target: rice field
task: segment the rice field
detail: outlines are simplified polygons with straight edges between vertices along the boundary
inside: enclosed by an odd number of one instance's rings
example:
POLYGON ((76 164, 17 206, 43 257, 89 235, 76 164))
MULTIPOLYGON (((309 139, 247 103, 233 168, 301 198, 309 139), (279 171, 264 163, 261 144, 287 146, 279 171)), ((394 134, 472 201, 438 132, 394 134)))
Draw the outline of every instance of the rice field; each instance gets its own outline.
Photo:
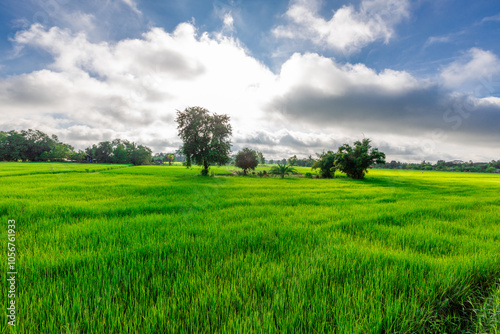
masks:
MULTIPOLYGON (((231 168, 214 168, 215 177, 198 177, 199 170, 176 166, 124 166, 89 164, 38 164, 0 163, 0 215, 6 236, 8 219, 16 220, 16 243, 17 250, 16 327, 8 326, 4 318, 0 326, 0 333, 394 333, 498 333, 500 328, 500 175, 386 170, 371 170, 364 181, 346 179, 270 178, 226 176, 231 168)), ((4 310, 7 303, 6 263, 0 272, 4 310)), ((7 241, 4 236, 2 245, 5 254, 7 241)))

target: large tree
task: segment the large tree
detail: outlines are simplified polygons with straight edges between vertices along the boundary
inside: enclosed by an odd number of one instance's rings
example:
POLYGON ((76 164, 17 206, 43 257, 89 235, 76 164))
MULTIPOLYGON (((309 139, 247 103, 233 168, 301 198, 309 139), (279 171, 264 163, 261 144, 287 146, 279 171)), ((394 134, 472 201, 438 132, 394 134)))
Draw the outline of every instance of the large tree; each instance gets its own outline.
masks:
POLYGON ((375 163, 378 164, 385 164, 385 153, 379 152, 377 148, 371 148, 370 139, 366 138, 361 141, 356 141, 353 147, 347 144, 341 146, 335 156, 335 167, 339 170, 347 174, 347 176, 356 179, 363 179, 369 166, 375 163))
POLYGON ((240 168, 243 169, 245 176, 247 173, 248 169, 254 170, 257 166, 259 162, 258 159, 259 161, 258 153, 254 150, 252 150, 248 148, 245 148, 240 151, 237 154, 235 158, 235 166, 240 168))
POLYGON ((230 119, 228 115, 220 115, 212 113, 201 107, 189 107, 182 112, 178 110, 176 121, 178 124, 178 134, 181 138, 183 142, 181 149, 182 153, 186 156, 186 164, 189 168, 192 163, 203 166, 202 175, 207 175, 210 165, 215 164, 222 165, 230 161, 230 154, 232 129, 229 123, 230 119))

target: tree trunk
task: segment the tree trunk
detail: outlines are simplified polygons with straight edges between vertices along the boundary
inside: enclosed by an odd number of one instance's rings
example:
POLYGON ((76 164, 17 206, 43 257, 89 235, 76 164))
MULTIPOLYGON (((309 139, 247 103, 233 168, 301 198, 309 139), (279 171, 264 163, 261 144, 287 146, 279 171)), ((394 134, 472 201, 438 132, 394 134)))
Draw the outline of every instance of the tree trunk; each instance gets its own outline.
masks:
POLYGON ((209 166, 206 160, 204 160, 204 163, 205 175, 208 175, 208 172, 209 166))

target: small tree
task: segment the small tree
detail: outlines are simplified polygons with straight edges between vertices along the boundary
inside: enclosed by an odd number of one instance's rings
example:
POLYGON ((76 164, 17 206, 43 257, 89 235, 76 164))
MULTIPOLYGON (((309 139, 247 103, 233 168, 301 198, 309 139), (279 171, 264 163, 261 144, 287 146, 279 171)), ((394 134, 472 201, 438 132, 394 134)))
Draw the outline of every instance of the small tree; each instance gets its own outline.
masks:
POLYGON ((182 112, 178 110, 176 121, 178 124, 178 133, 183 141, 183 145, 180 150, 186 157, 186 166, 189 168, 193 162, 198 165, 203 166, 202 175, 208 175, 210 165, 214 163, 221 165, 227 163, 229 159, 231 144, 229 137, 232 135, 232 129, 229 121, 230 119, 228 115, 210 114, 209 110, 199 107, 191 107, 186 109, 182 112))
POLYGON ((240 168, 243 169, 244 175, 246 175, 248 170, 249 169, 254 170, 257 166, 259 162, 258 161, 259 157, 257 152, 248 148, 244 148, 243 150, 239 151, 235 158, 235 166, 240 168))
POLYGON ((264 157, 262 152, 257 152, 258 158, 259 163, 261 164, 265 164, 265 157, 264 157))
POLYGON ((297 161, 298 159, 296 155, 293 156, 287 159, 288 164, 291 166, 293 166, 297 164, 297 161))
POLYGON ((318 154, 319 159, 315 161, 312 167, 312 169, 320 169, 320 174, 322 178, 333 178, 336 170, 334 163, 335 163, 335 153, 331 151, 327 151, 329 152, 324 152, 320 155, 318 154))
POLYGON ((361 141, 356 141, 353 148, 348 143, 340 147, 335 157, 335 167, 339 170, 347 174, 347 176, 356 179, 363 179, 369 166, 375 163, 380 164, 385 164, 385 153, 379 152, 377 148, 371 148, 370 139, 366 138, 361 141))
POLYGON ((170 166, 171 166, 173 161, 175 161, 175 155, 171 153, 168 153, 166 156, 167 161, 168 159, 169 165, 170 166))
POLYGON ((280 175, 282 179, 286 175, 298 173, 298 171, 294 168, 291 166, 284 164, 283 165, 279 163, 278 164, 277 166, 273 166, 270 171, 270 174, 275 175, 280 175))

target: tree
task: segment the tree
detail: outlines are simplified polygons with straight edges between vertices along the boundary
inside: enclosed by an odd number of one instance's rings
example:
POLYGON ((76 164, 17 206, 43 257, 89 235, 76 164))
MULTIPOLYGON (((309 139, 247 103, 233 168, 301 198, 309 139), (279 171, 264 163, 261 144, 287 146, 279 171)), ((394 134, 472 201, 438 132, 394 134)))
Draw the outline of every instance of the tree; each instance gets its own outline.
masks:
POLYGON ((320 174, 322 178, 333 178, 336 170, 335 165, 335 159, 336 157, 334 152, 330 151, 326 152, 321 153, 323 154, 318 154, 319 159, 315 161, 312 167, 312 169, 320 169, 320 174))
POLYGON ((42 131, 29 129, 30 130, 22 130, 21 134, 25 139, 24 160, 35 161, 46 160, 47 155, 51 150, 57 140, 57 137, 50 138, 47 134, 43 133, 42 131), (43 159, 42 157, 42 153, 46 153, 43 159))
POLYGON ((275 175, 280 175, 282 179, 286 175, 298 173, 298 171, 294 168, 291 166, 284 164, 282 164, 278 163, 277 166, 273 166, 270 171, 270 174, 275 175))
POLYGON ((186 166, 191 167, 192 163, 203 166, 202 175, 208 175, 209 166, 213 164, 223 165, 230 160, 230 152, 231 146, 230 137, 232 134, 229 115, 224 115, 212 114, 207 110, 201 107, 191 107, 186 109, 182 112, 178 110, 176 121, 178 124, 178 134, 181 138, 183 142, 181 149, 182 153, 186 156, 186 166))
POLYGON ((114 163, 131 163, 129 156, 128 156, 126 148, 124 143, 119 142, 113 149, 113 159, 112 159, 114 163))
POLYGON ((167 161, 168 159, 169 165, 170 166, 171 166, 173 161, 175 161, 175 155, 171 153, 168 153, 166 156, 167 161))
MULTIPOLYGON (((133 151, 130 158, 132 164, 137 165, 143 165, 150 164, 152 157, 152 151, 149 147, 141 145, 138 145, 133 151)), ((135 143, 131 143, 134 144, 135 147, 135 143)))
POLYGON ((86 148, 84 152, 91 157, 94 162, 105 163, 131 163, 135 165, 140 165, 149 164, 152 159, 152 152, 150 148, 142 145, 136 145, 136 143, 120 139, 116 139, 111 142, 107 141, 98 143, 98 145, 93 145, 86 148))
POLYGON ((258 158, 259 163, 261 164, 265 164, 265 157, 264 157, 262 152, 257 152, 258 158))
POLYGON ((84 151, 80 150, 78 152, 74 152, 70 153, 70 160, 78 162, 84 162, 86 157, 86 153, 84 151))
POLYGON ((14 130, 7 132, 2 132, 0 139, 0 160, 11 161, 26 160, 26 140, 23 135, 14 130))
POLYGON ((370 139, 366 138, 361 141, 356 141, 353 148, 349 144, 345 144, 339 148, 335 156, 335 167, 339 170, 347 174, 347 176, 356 179, 363 179, 367 170, 373 163, 380 164, 385 164, 385 153, 379 152, 377 148, 371 148, 370 139))
POLYGON ((287 159, 289 165, 292 166, 296 165, 297 164, 297 160, 298 160, 296 155, 293 156, 287 159))
POLYGON ((243 169, 244 175, 246 175, 248 170, 249 169, 254 170, 257 166, 259 162, 259 157, 257 152, 248 148, 245 148, 238 152, 238 153, 235 158, 235 166, 240 168, 243 169))

